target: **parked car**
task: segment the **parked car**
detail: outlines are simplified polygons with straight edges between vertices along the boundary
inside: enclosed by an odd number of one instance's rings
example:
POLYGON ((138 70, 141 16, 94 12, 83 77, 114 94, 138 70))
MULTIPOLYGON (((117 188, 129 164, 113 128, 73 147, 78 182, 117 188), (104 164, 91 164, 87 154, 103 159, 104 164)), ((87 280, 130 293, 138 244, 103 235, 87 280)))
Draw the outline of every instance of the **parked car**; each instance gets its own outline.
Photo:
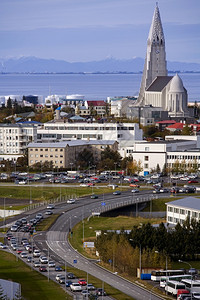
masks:
POLYGON ((68 280, 66 282, 66 287, 70 287, 70 286, 72 283, 72 281, 68 280))
POLYGON ((106 296, 106 292, 103 290, 105 289, 99 288, 96 290, 96 295, 101 296, 106 296))
POLYGON ((34 263, 34 267, 40 267, 41 265, 39 261, 35 261, 34 263))
POLYGON ((64 270, 59 266, 55 266, 55 271, 59 272, 64 270))
POLYGON ((0 249, 7 249, 7 245, 4 244, 0 242, 0 249))

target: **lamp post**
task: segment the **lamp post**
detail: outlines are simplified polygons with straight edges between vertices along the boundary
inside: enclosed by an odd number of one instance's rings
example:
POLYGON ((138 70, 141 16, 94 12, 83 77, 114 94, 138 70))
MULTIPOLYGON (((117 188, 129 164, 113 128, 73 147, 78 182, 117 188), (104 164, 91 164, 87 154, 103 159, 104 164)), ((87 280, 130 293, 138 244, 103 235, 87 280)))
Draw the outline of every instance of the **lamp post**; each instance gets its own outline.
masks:
POLYGON ((71 171, 72 173, 72 169, 73 163, 72 162, 70 163, 69 163, 71 167, 71 171))
POLYGON ((6 198, 4 196, 4 232, 5 230, 5 220, 6 222, 5 213, 5 206, 6 198))
POLYGON ((116 175, 116 168, 117 162, 114 162, 115 166, 115 177, 116 175))
MULTIPOLYGON (((193 282, 193 278, 191 273, 191 300, 192 300, 192 294, 193 282)), ((192 269, 192 268, 191 264, 185 261, 179 260, 177 260, 181 263, 184 263, 189 265, 191 269, 192 269)))

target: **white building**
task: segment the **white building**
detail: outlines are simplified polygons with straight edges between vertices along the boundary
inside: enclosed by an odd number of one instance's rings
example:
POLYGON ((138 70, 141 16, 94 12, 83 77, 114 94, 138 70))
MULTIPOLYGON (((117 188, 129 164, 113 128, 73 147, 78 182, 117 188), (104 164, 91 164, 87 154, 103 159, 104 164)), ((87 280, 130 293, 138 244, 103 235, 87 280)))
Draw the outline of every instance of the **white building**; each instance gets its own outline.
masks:
POLYGON ((0 124, 0 160, 12 160, 16 161, 18 157, 22 156, 24 154, 27 147, 28 143, 32 141, 36 141, 37 135, 37 125, 33 124, 26 124, 20 123, 22 124, 0 124))
POLYGON ((178 140, 174 139, 167 141, 153 141, 155 142, 138 141, 134 142, 131 146, 124 145, 124 146, 120 148, 120 153, 122 157, 126 157, 131 155, 135 161, 140 161, 143 168, 143 174, 148 175, 154 168, 155 170, 158 164, 161 170, 162 170, 165 164, 170 167, 173 167, 173 164, 178 160, 181 162, 183 159, 185 164, 197 163, 200 168, 200 138, 197 136, 184 136, 178 140))
POLYGON ((191 197, 188 197, 174 201, 166 203, 167 209, 167 222, 170 224, 176 224, 179 222, 181 225, 185 221, 188 216, 190 219, 196 219, 197 223, 200 219, 200 200, 199 198, 191 197))
POLYGON ((143 139, 143 131, 139 127, 138 123, 95 123, 79 122, 67 123, 63 120, 54 120, 43 124, 42 128, 38 128, 37 134, 37 138, 38 142, 53 142, 57 141, 80 140, 114 140, 118 142, 120 148, 120 144, 124 144, 128 145, 134 141, 143 139))

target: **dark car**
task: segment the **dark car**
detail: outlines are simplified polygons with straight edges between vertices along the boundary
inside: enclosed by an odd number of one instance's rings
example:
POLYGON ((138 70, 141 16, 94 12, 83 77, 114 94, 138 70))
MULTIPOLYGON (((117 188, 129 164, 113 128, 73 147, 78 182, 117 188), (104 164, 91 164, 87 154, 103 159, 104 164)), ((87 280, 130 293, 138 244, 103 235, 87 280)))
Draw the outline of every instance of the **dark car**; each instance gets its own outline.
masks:
POLYGON ((92 196, 91 194, 91 199, 97 199, 98 197, 98 195, 93 194, 92 196))
POLYGON ((70 287, 70 286, 72 283, 72 281, 68 280, 66 282, 66 287, 70 287))
POLYGON ((59 271, 57 272, 62 271, 64 270, 60 267, 60 266, 56 266, 55 269, 55 271, 59 271))
POLYGON ((121 195, 121 192, 120 191, 117 191, 113 192, 113 195, 121 195))
POLYGON ((46 266, 40 266, 39 269, 39 271, 44 272, 48 271, 47 270, 46 266))
POLYGON ((106 292, 103 290, 105 289, 99 288, 96 290, 96 295, 101 296, 106 296, 106 292))
POLYGON ((76 276, 72 273, 68 273, 67 276, 68 279, 74 279, 75 277, 76 276))

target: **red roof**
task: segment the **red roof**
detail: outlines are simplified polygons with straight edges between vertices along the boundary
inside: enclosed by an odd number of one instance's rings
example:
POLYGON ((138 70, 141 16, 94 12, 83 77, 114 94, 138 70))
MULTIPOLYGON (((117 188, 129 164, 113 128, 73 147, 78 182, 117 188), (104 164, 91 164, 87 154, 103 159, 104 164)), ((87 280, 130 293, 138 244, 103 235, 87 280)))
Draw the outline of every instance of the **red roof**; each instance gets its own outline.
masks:
POLYGON ((183 129, 183 126, 186 124, 180 123, 176 123, 171 125, 170 125, 167 127, 165 128, 174 129, 183 129))
POLYGON ((162 120, 164 121, 159 121, 155 123, 157 124, 174 124, 177 122, 174 120, 162 120))
POLYGON ((101 100, 96 101, 90 100, 91 101, 87 101, 89 107, 90 106, 106 106, 107 104, 105 101, 101 100))

